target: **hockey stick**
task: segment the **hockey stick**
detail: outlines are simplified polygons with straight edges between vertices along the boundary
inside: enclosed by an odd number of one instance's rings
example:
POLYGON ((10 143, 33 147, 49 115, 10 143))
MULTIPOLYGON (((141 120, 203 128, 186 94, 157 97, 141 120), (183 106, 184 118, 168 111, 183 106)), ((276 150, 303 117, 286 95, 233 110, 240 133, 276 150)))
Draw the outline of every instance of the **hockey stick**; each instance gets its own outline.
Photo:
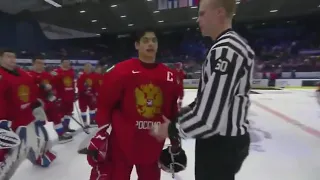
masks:
POLYGON ((79 121, 81 118, 81 120, 84 125, 84 120, 82 118, 80 114, 81 114, 76 102, 74 102, 75 107, 79 121))
POLYGON ((91 133, 87 130, 89 129, 87 129, 77 120, 72 116, 70 116, 83 130, 86 134, 90 134, 91 133))
POLYGON ((78 118, 78 119, 82 121, 82 124, 78 121, 72 116, 71 117, 83 130, 86 134, 90 134, 89 130, 86 128, 85 128, 83 124, 84 124, 84 122, 80 114, 80 112, 76 103, 75 101, 74 103, 75 107, 78 118))

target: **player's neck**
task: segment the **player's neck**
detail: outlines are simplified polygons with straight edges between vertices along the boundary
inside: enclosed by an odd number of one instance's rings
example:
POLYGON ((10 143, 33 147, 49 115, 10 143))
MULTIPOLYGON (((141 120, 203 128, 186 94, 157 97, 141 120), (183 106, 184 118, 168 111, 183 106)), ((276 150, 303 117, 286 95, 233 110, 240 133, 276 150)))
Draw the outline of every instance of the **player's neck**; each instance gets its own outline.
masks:
POLYGON ((0 64, 1 67, 10 71, 12 71, 16 68, 3 64, 0 64))
POLYGON ((232 28, 231 22, 230 20, 226 20, 225 22, 221 24, 221 26, 216 28, 216 31, 212 32, 211 37, 212 40, 216 40, 217 39, 226 31, 232 28))
POLYGON ((42 70, 38 70, 34 68, 33 71, 35 71, 37 73, 42 73, 43 71, 42 70))
POLYGON ((147 57, 140 55, 139 56, 139 60, 143 62, 144 63, 155 63, 155 58, 153 57, 147 57))
POLYGON ((71 68, 65 68, 61 66, 61 69, 65 71, 69 70, 71 68))

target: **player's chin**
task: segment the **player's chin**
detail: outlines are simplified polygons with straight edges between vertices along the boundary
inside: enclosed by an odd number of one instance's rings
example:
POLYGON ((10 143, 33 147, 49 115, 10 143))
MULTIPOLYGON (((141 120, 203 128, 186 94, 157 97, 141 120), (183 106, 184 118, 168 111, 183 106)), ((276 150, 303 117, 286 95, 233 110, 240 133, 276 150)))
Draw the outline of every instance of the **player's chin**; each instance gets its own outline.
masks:
POLYGON ((156 51, 146 51, 145 54, 147 57, 156 57, 156 51))

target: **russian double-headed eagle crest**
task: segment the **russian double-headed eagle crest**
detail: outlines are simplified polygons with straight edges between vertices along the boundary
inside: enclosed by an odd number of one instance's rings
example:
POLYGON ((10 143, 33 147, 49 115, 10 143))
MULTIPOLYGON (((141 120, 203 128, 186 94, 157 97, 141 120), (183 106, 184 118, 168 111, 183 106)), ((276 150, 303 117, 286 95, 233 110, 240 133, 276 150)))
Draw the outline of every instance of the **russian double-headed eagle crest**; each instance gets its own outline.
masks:
POLYGON ((29 102, 30 88, 28 86, 24 85, 20 85, 18 88, 18 96, 21 101, 25 103, 29 102))
POLYGON ((66 88, 67 87, 71 87, 72 85, 72 78, 71 78, 68 76, 63 78, 63 82, 66 88))
POLYGON ((90 78, 86 79, 85 84, 90 87, 91 87, 93 83, 92 80, 93 79, 88 79, 90 78))
POLYGON ((148 119, 150 119, 161 113, 161 110, 163 102, 163 96, 162 92, 160 88, 151 83, 149 84, 141 85, 135 89, 136 105, 137 110, 140 115, 148 119))

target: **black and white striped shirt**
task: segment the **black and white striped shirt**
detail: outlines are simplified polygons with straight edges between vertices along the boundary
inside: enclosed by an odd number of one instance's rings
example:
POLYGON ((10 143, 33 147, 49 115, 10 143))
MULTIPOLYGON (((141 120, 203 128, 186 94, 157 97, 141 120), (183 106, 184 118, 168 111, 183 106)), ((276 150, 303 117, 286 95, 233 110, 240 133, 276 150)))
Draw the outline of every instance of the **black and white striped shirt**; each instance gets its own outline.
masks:
POLYGON ((211 48, 202 67, 202 71, 197 96, 191 111, 179 118, 176 127, 179 132, 180 137, 185 138, 207 138, 218 134, 222 136, 238 136, 246 133, 249 125, 247 118, 248 111, 250 104, 249 92, 250 92, 255 55, 253 51, 244 39, 231 29, 229 29, 222 33, 211 48))

